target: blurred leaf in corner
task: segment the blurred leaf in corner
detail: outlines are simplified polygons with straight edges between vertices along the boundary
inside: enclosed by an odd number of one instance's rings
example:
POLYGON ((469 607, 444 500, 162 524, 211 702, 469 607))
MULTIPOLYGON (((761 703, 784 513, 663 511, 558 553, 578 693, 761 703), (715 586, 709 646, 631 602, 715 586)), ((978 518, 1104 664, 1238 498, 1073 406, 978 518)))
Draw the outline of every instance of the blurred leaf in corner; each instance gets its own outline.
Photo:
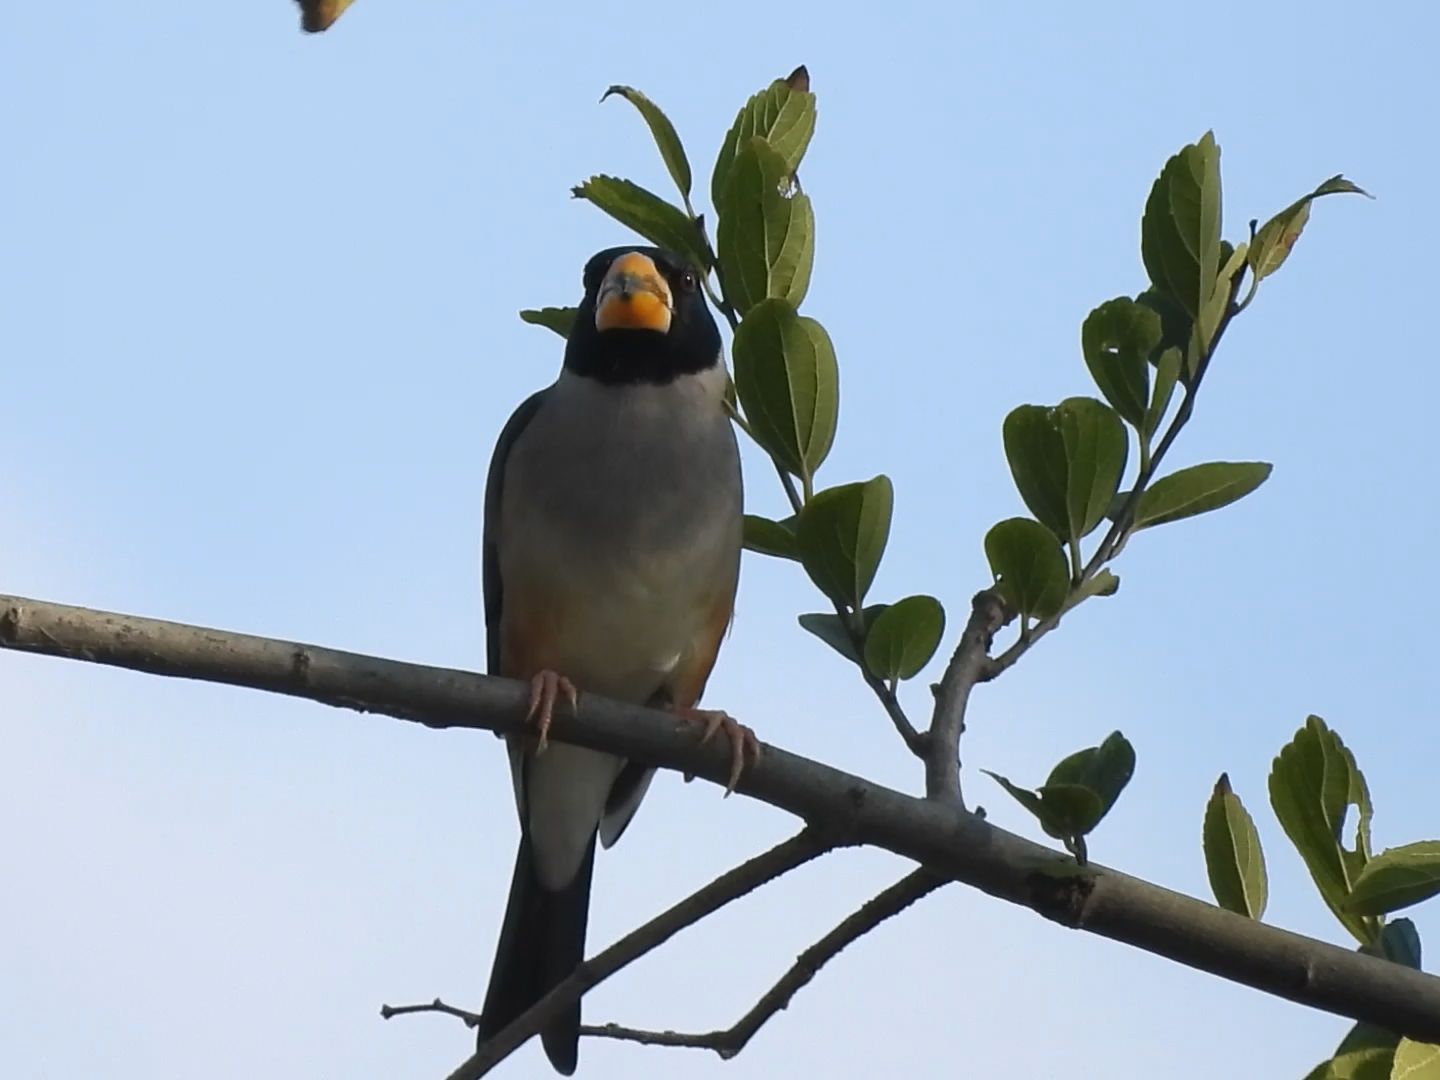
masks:
POLYGON ((335 23, 350 5, 353 0, 297 0, 302 12, 302 29, 308 33, 316 33, 325 31, 335 23))

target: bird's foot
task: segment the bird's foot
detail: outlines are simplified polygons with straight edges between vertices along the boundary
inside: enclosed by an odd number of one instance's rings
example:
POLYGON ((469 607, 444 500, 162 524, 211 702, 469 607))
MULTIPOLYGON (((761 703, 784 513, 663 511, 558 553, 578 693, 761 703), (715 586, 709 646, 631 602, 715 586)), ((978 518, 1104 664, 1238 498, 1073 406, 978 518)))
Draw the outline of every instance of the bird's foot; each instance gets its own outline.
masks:
POLYGON ((570 705, 572 712, 578 707, 578 692, 569 678, 547 669, 538 673, 531 679, 529 700, 525 723, 536 728, 538 739, 536 749, 537 754, 543 752, 548 743, 548 734, 557 700, 562 694, 570 705))
POLYGON ((700 741, 702 745, 707 742, 718 732, 723 733, 730 743, 732 755, 731 766, 726 789, 727 796, 734 791, 747 763, 753 764, 760 757, 760 744, 752 729, 737 722, 724 711, 674 707, 671 711, 685 722, 702 728, 700 741))

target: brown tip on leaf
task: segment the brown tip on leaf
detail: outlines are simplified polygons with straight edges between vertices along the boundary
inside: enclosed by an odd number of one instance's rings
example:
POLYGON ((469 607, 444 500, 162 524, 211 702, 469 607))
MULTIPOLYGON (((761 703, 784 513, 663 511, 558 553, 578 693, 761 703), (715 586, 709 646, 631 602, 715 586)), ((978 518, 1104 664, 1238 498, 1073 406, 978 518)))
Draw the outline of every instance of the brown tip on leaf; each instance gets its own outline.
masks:
POLYGON ((1223 796, 1232 794, 1233 790, 1227 773, 1223 772, 1221 773, 1215 785, 1215 793, 1223 796))
POLYGON ((302 10, 302 30, 308 33, 318 33, 326 30, 333 25, 350 5, 353 0, 297 0, 302 10))
POLYGON ((795 68, 785 81, 790 89, 801 92, 808 92, 810 88, 810 78, 807 67, 803 64, 795 68))

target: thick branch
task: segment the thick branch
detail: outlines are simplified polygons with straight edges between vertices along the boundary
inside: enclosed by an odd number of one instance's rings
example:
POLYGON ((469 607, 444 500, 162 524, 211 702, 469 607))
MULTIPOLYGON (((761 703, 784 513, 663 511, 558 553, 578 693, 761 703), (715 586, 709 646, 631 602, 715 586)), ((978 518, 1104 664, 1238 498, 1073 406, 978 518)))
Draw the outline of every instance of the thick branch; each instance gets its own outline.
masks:
POLYGON ((994 634, 1013 616, 1001 597, 993 591, 983 590, 972 598, 972 610, 957 647, 936 690, 935 706, 925 754, 927 796, 964 808, 959 776, 959 743, 965 729, 965 714, 970 694, 975 685, 986 678, 991 664, 989 653, 994 634))
MULTIPOLYGON (((915 798, 767 744, 759 761, 742 778, 738 790, 855 842, 881 847, 1061 923, 1112 938, 1290 1000, 1369 1022, 1423 1041, 1440 1041, 1440 979, 1253 921, 1093 863, 1080 870, 1070 858, 999 829, 940 800, 915 798)), ((172 675, 257 688, 444 727, 513 731, 520 727, 526 689, 514 681, 190 626, 0 595, 0 646, 172 675)), ((698 743, 691 728, 667 714, 584 695, 576 716, 564 709, 555 717, 551 737, 699 776, 720 786, 727 782, 728 748, 698 743)))
POLYGON ((574 972, 529 1009, 481 1045, 476 1053, 451 1074, 449 1080, 478 1080, 544 1028, 549 1021, 599 983, 661 945, 683 929, 703 919, 725 905, 827 851, 834 845, 822 839, 817 831, 809 828, 720 876, 582 964, 574 972))
POLYGON ((822 967, 857 939, 945 883, 947 879, 923 868, 914 871, 874 897, 799 955, 795 963, 759 1000, 745 1015, 727 1029, 695 1034, 643 1030, 612 1024, 581 1027, 582 1034, 654 1045, 714 1050, 724 1060, 738 1055, 762 1026, 778 1012, 787 1008, 794 995, 812 980, 822 967))

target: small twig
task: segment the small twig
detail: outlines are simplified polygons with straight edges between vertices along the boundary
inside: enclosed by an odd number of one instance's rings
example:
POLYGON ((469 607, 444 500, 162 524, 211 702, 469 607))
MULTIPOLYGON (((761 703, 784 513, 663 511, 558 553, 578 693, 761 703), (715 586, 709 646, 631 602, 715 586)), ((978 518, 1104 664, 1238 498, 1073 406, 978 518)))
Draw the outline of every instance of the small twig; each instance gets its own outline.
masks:
POLYGON ((437 997, 430 1003, 399 1006, 382 1005, 380 1009, 381 1018, 387 1020, 398 1016, 425 1013, 439 1013, 461 1019, 469 1029, 477 1027, 481 1019, 481 1015, 449 1005, 437 997))
POLYGON ((785 494, 793 512, 797 514, 802 510, 804 503, 800 493, 794 483, 794 479, 781 462, 772 455, 771 460, 785 494))
POLYGON ((979 592, 972 598, 972 610, 957 647, 938 685, 925 756, 927 797, 964 807, 959 775, 959 743, 965 729, 965 714, 971 692, 976 684, 988 678, 991 661, 989 654, 994 634, 1016 615, 998 593, 987 589, 979 592))
POLYGON ((718 909, 837 846, 835 841, 823 838, 818 831, 808 827, 795 836, 733 868, 585 962, 544 997, 480 1046, 476 1053, 451 1074, 450 1080, 475 1080, 489 1072, 544 1027, 552 1019, 601 982, 669 940, 675 934, 706 917, 718 909))
POLYGON ((795 994, 811 981, 823 966, 856 940, 945 883, 945 878, 922 868, 914 871, 868 901, 800 954, 789 970, 733 1025, 727 1029, 695 1034, 637 1029, 615 1024, 581 1026, 581 1035, 636 1042, 646 1045, 708 1049, 727 1060, 739 1054, 764 1024, 789 1005, 795 994))
POLYGON ((909 719, 902 706, 894 689, 873 675, 861 665, 862 678, 881 703, 896 730, 912 753, 921 758, 925 758, 930 743, 927 734, 916 729, 909 719))

